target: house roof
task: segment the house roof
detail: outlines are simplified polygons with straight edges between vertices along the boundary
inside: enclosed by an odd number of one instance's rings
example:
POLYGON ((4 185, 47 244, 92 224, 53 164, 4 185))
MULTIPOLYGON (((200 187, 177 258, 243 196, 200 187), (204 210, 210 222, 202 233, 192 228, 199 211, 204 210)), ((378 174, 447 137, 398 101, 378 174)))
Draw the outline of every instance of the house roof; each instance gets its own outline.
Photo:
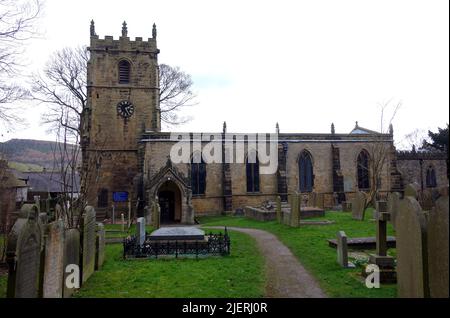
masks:
POLYGON ((67 187, 66 191, 72 191, 72 187, 74 192, 79 192, 80 184, 80 178, 78 173, 75 173, 73 183, 69 176, 64 177, 63 173, 55 172, 21 172, 15 171, 16 177, 24 181, 29 186, 29 190, 33 192, 58 192, 56 193, 64 192, 64 180, 65 178, 67 187))

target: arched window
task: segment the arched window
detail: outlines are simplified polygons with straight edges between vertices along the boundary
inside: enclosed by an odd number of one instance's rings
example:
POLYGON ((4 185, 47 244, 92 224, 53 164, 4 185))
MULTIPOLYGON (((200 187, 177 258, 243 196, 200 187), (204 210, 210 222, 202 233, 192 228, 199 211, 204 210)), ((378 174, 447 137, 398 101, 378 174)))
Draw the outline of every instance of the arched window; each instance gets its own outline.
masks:
POLYGON ((108 206, 108 189, 101 188, 98 194, 98 200, 97 204, 98 208, 104 208, 108 206))
POLYGON ((366 190, 370 189, 369 168, 369 157, 368 153, 364 150, 359 153, 357 160, 357 168, 358 188, 361 190, 366 190))
POLYGON ((247 190, 247 192, 259 192, 260 187, 259 186, 259 163, 258 156, 256 152, 250 152, 247 158, 246 165, 247 190))
POLYGON ((313 168, 311 155, 308 151, 304 151, 300 154, 299 161, 299 184, 300 192, 311 192, 313 188, 314 182, 313 168))
POLYGON ((200 153, 194 153, 191 160, 191 181, 192 195, 198 195, 205 194, 206 182, 206 165, 200 153))
POLYGON ((125 60, 121 60, 118 65, 119 75, 119 84, 128 84, 130 81, 130 71, 131 67, 129 62, 125 60))
POLYGON ((431 166, 429 166, 426 173, 426 186, 429 187, 436 187, 437 185, 436 180, 436 176, 434 168, 431 166))

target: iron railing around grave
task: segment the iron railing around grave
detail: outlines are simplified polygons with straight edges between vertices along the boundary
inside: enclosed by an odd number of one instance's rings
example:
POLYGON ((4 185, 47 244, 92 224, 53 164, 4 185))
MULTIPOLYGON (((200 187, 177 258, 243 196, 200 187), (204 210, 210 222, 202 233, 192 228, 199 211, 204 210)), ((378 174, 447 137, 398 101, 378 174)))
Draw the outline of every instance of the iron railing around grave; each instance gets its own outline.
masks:
POLYGON ((177 258, 180 256, 195 256, 195 258, 203 256, 222 256, 229 255, 231 242, 226 227, 224 234, 220 233, 216 234, 211 233, 205 236, 205 240, 201 241, 197 240, 193 241, 176 240, 172 241, 167 241, 149 240, 147 235, 145 241, 142 245, 138 245, 136 236, 132 236, 124 239, 123 244, 123 258, 157 258, 160 256, 173 256, 177 258))

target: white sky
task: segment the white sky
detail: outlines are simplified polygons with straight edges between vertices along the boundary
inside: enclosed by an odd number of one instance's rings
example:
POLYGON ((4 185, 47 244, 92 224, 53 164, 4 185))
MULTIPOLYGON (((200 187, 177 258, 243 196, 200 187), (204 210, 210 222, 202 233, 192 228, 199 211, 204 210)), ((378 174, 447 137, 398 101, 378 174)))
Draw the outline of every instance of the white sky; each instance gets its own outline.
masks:
MULTIPOLYGON (((43 39, 35 40, 28 46, 27 55, 29 62, 28 71, 41 69, 51 53, 66 46, 88 45, 90 20, 94 18, 97 34, 101 37, 111 35, 119 37, 123 20, 127 20, 129 37, 151 37, 152 23, 156 22, 158 31, 159 62, 179 66, 193 77, 199 104, 184 111, 195 118, 191 122, 175 129, 179 131, 221 131, 223 121, 227 122, 228 132, 274 132, 275 122, 279 122, 281 132, 329 132, 331 121, 335 124, 337 133, 348 133, 358 120, 360 126, 376 130, 380 129, 380 104, 390 100, 392 105, 403 102, 393 122, 396 142, 401 142, 404 136, 416 129, 433 131, 449 122, 449 2, 444 0, 404 1, 332 1, 319 0, 303 1, 274 0, 270 1, 230 0, 224 1, 124 0, 46 0, 44 14, 39 23, 43 39)), ((20 138, 55 140, 40 123, 41 107, 28 105, 24 113, 28 127, 12 132, 2 132, 1 140, 20 138)))

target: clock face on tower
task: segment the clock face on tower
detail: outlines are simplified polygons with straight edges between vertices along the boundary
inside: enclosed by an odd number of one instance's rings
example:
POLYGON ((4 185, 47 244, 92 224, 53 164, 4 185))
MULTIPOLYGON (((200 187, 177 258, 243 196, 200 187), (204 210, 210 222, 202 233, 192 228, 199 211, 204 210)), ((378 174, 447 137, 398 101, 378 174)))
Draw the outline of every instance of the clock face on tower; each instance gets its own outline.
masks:
POLYGON ((131 117, 134 111, 134 107, 132 103, 130 101, 124 100, 117 104, 117 110, 118 114, 124 118, 128 118, 131 117))

